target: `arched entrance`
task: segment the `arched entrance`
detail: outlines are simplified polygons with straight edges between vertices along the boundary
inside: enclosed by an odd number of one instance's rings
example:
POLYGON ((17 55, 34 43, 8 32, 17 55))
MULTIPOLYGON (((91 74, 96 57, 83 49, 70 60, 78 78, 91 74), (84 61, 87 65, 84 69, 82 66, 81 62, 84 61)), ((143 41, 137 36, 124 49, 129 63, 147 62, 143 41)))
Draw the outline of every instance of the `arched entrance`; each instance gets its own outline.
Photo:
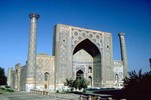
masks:
POLYGON ((92 73, 92 67, 89 66, 88 71, 88 73, 92 73))
POLYGON ((82 70, 78 70, 76 74, 76 77, 79 78, 85 77, 84 76, 84 74, 82 70))
POLYGON ((76 71, 77 72, 81 70, 83 73, 83 77, 87 79, 87 80, 91 80, 91 86, 99 86, 101 83, 101 55, 100 51, 96 45, 90 40, 88 39, 86 39, 84 40, 77 45, 76 46, 73 51, 73 67, 74 79, 77 75, 76 71))
POLYGON ((91 76, 87 77, 89 78, 89 84, 92 88, 92 77, 91 76))
POLYGON ((49 73, 47 72, 44 73, 44 78, 45 82, 44 85, 45 89, 48 89, 49 87, 49 73))

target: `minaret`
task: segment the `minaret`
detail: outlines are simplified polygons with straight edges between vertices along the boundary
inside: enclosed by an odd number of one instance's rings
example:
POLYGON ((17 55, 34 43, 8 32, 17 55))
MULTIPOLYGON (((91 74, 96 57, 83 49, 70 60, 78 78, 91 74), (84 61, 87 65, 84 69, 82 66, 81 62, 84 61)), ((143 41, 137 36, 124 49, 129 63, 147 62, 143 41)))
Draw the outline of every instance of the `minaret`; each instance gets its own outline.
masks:
POLYGON ((151 72, 151 58, 149 58, 150 70, 151 72))
POLYGON ((28 49, 28 57, 27 66, 27 70, 26 85, 26 91, 28 91, 29 93, 30 89, 35 89, 35 74, 36 60, 36 35, 37 25, 37 21, 39 17, 39 14, 31 13, 30 15, 29 13, 30 21, 30 33, 28 49))
POLYGON ((124 77, 128 76, 128 69, 127 58, 126 45, 124 36, 125 34, 121 32, 118 34, 120 41, 121 55, 121 61, 122 59, 124 69, 123 70, 123 75, 124 77))
POLYGON ((10 68, 12 67, 8 68, 7 81, 7 85, 11 87, 12 89, 12 68, 10 68))

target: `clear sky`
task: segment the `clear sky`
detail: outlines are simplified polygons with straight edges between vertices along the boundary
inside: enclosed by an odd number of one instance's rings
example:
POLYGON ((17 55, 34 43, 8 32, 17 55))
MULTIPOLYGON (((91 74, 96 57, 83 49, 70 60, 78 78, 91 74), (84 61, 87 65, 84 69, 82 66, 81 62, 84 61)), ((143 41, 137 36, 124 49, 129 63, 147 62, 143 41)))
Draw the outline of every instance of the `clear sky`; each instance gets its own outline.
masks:
POLYGON ((129 71, 143 69, 143 71, 150 71, 149 64, 149 59, 151 56, 151 0, 0 0, 0 66, 7 69, 9 67, 14 67, 16 63, 21 63, 21 65, 24 65, 27 59, 28 50, 28 46, 29 32, 30 24, 29 13, 34 12, 40 14, 40 18, 38 19, 37 42, 37 54, 43 52, 44 52, 50 55, 52 54, 52 43, 53 29, 54 25, 58 24, 58 23, 97 30, 111 32, 113 37, 113 60, 120 60, 120 47, 118 35, 119 32, 124 32, 126 41, 129 71))

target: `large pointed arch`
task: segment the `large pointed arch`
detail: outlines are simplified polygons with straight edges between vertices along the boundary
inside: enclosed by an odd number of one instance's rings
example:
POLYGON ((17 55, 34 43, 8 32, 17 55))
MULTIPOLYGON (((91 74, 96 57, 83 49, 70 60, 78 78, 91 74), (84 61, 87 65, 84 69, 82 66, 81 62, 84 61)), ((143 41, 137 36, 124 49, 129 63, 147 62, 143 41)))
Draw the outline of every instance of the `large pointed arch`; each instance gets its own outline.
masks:
POLYGON ((81 70, 79 70, 76 72, 76 76, 77 78, 84 77, 83 73, 84 74, 85 73, 81 70))
POLYGON ((100 83, 101 85, 101 65, 102 67, 101 62, 101 53, 99 49, 92 41, 87 38, 86 38, 75 46, 73 52, 73 64, 75 68, 74 69, 83 68, 88 69, 83 71, 84 75, 84 78, 89 79, 90 75, 91 76, 92 82, 91 81, 92 85, 90 86, 99 86, 100 83), (92 69, 92 73, 85 72, 88 71, 89 67, 89 65, 93 67, 91 67, 92 69), (84 66, 86 67, 81 67, 81 65, 84 66), (88 59, 89 58, 91 59, 88 59))
POLYGON ((91 39, 90 41, 87 37, 87 39, 85 39, 78 44, 76 46, 73 51, 73 55, 80 50, 83 49, 89 53, 92 57, 94 57, 98 54, 100 53, 101 55, 100 51, 96 45, 92 42, 91 43, 91 39))

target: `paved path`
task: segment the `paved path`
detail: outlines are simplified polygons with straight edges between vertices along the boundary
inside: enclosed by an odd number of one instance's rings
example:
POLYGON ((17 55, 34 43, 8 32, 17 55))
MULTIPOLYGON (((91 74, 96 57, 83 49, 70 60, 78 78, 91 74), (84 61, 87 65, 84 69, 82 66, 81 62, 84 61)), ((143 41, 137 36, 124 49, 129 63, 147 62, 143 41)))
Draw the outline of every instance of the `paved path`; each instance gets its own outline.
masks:
POLYGON ((47 96, 36 94, 24 92, 11 92, 13 93, 8 93, 0 94, 0 100, 79 100, 79 97, 81 96, 74 94, 59 94, 53 93, 49 96, 47 96))

